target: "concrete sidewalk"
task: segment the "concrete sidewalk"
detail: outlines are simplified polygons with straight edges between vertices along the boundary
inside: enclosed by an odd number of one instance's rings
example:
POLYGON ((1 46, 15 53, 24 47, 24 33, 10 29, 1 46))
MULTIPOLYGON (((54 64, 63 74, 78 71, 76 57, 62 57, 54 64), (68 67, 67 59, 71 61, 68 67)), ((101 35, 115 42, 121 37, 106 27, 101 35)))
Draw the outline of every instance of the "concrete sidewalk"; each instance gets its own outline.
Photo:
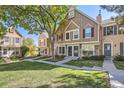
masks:
POLYGON ((111 87, 114 88, 124 88, 124 71, 121 71, 117 70, 112 60, 113 59, 106 59, 105 61, 104 59, 103 68, 104 70, 108 71, 110 75, 110 79, 111 87))

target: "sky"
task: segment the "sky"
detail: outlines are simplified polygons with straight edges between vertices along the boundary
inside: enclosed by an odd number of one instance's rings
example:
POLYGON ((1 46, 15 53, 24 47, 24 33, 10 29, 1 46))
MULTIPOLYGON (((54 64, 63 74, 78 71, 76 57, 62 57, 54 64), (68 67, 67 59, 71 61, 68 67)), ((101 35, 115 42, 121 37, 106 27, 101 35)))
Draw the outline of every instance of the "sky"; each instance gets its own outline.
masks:
MULTIPOLYGON (((81 6, 77 6, 77 10, 78 9, 83 12, 90 16, 91 17, 95 19, 96 19, 97 14, 98 16, 99 10, 101 10, 102 18, 102 20, 108 19, 112 17, 114 15, 115 17, 116 14, 108 12, 105 10, 101 9, 99 5, 79 5, 81 6)), ((34 44, 37 45, 38 45, 38 39, 39 35, 32 34, 28 34, 28 31, 27 31, 22 28, 21 28, 16 29, 20 32, 20 34, 24 35, 22 36, 26 38, 28 37, 29 38, 33 38, 34 40, 34 44)))

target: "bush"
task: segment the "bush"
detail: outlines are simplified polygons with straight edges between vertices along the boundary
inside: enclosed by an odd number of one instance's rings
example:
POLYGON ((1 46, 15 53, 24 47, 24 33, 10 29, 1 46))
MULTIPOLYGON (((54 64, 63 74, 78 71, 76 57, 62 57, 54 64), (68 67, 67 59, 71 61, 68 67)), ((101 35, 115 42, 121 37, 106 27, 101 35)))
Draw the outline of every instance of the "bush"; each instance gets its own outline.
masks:
POLYGON ((55 55, 55 58, 64 58, 66 56, 62 55, 55 55))
POLYGON ((23 46, 20 48, 21 52, 23 58, 25 55, 29 50, 30 49, 26 46, 23 46))
POLYGON ((120 55, 118 55, 114 57, 114 60, 117 61, 124 61, 124 57, 120 55))
POLYGON ((97 56, 88 56, 82 57, 82 59, 87 60, 104 60, 105 56, 104 55, 101 55, 97 56))

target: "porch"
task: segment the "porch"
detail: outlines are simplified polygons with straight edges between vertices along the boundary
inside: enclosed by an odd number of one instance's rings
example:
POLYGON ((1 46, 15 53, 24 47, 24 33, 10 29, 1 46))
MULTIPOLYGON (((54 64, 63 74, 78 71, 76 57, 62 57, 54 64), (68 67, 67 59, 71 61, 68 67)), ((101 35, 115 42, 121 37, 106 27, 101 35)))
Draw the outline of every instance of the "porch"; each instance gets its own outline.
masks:
POLYGON ((17 56, 21 56, 20 48, 18 47, 0 47, 0 57, 6 57, 17 56))

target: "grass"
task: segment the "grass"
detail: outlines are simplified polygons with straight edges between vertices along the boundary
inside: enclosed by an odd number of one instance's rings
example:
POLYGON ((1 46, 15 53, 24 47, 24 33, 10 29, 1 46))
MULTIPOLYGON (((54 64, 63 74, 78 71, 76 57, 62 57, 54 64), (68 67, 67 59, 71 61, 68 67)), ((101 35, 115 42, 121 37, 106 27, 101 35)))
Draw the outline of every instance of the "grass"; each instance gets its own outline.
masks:
POLYGON ((114 61, 114 63, 117 69, 124 70, 124 61, 114 61))
POLYGON ((51 58, 52 59, 46 59, 45 61, 57 62, 63 60, 65 58, 59 57, 55 57, 55 59, 51 58))
POLYGON ((42 88, 47 87, 45 88, 58 87, 66 87, 71 88, 76 87, 80 88, 92 87, 110 87, 109 78, 108 73, 107 73, 100 71, 92 71, 74 70, 72 69, 55 66, 42 63, 34 62, 19 62, 15 63, 5 64, 0 65, 0 87, 7 87, 26 88, 30 87, 31 88, 42 88))
POLYGON ((45 59, 46 58, 50 58, 50 56, 41 56, 35 59, 36 60, 45 59))
POLYGON ((67 64, 75 66, 84 67, 82 66, 87 66, 91 67, 96 66, 102 67, 103 63, 103 61, 91 60, 73 60, 66 63, 67 64))

